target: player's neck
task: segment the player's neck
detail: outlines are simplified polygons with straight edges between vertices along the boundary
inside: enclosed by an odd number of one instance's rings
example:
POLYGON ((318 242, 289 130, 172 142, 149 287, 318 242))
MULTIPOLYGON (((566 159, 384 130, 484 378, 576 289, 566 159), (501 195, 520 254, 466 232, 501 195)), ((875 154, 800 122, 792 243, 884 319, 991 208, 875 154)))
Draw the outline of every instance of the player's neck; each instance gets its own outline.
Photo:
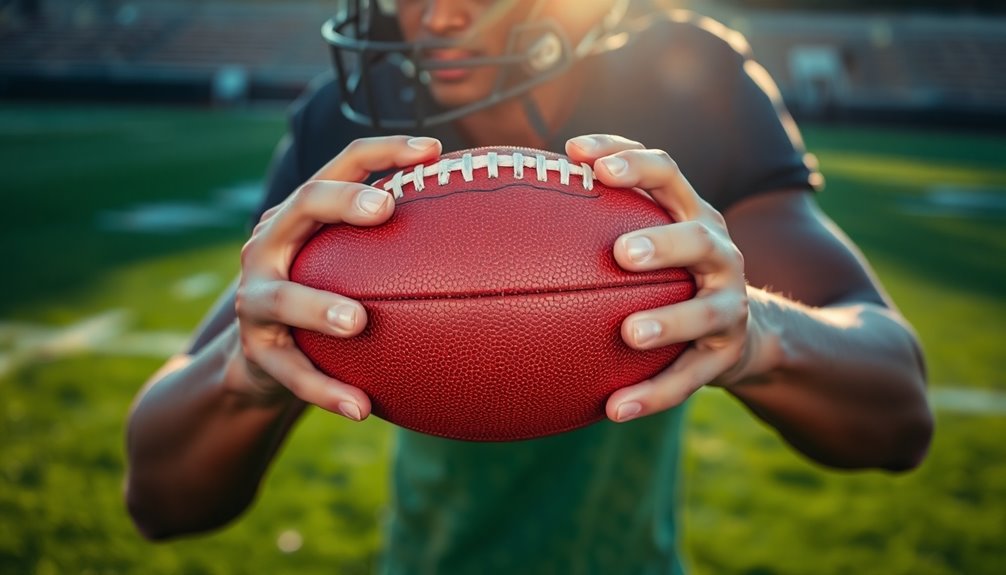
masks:
MULTIPOLYGON (((549 143, 529 119, 522 98, 516 98, 467 116, 459 121, 456 126, 467 146, 474 147, 501 145, 545 148, 549 143)), ((580 96, 584 77, 582 66, 578 65, 568 72, 532 91, 530 95, 549 131, 554 133, 569 119, 580 96)))

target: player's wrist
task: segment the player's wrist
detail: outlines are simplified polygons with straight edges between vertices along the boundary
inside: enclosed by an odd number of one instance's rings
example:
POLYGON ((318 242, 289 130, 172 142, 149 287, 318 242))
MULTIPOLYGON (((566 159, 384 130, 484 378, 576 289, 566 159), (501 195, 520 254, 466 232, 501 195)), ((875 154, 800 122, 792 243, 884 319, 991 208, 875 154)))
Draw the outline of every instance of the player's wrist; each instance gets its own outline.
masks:
POLYGON ((296 402, 298 398, 282 385, 264 384, 257 378, 251 375, 248 368, 240 365, 239 361, 228 362, 222 384, 222 388, 225 394, 243 404, 264 407, 287 405, 296 402))
POLYGON ((239 404, 259 407, 284 406, 299 401, 293 393, 263 372, 257 373, 258 368, 252 366, 244 356, 240 346, 238 333, 236 328, 232 328, 229 335, 233 338, 230 343, 220 379, 221 389, 230 398, 236 400, 239 404))
POLYGON ((722 387, 732 387, 758 381, 782 367, 784 363, 784 352, 782 310, 776 296, 758 288, 747 286, 748 308, 747 339, 743 355, 736 365, 721 378, 722 387))

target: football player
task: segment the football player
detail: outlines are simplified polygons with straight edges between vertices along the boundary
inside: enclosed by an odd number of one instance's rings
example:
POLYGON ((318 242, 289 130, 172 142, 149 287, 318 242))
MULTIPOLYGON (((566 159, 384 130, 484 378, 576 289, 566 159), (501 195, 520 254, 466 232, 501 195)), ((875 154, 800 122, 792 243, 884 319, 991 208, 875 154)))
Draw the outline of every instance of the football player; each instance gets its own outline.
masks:
POLYGON ((888 298, 858 251, 814 203, 821 180, 775 87, 740 35, 710 20, 635 0, 399 0, 391 2, 344 1, 338 15, 322 28, 335 60, 335 73, 316 84, 293 108, 289 133, 278 148, 254 231, 243 250, 240 279, 199 329, 190 350, 170 360, 145 386, 132 410, 128 432, 127 504, 141 532, 156 539, 211 529, 230 521, 249 505, 270 462, 296 422, 310 405, 359 421, 369 416, 372 406, 363 391, 319 373, 291 341, 290 326, 351 338, 365 328, 368 313, 357 301, 290 283, 286 273, 297 249, 324 222, 377 227, 395 212, 392 196, 363 184, 374 172, 435 160, 442 152, 487 145, 514 145, 554 150, 591 165, 605 185, 641 188, 679 222, 626 234, 613 246, 616 261, 628 271, 685 266, 695 275, 700 292, 688 302, 627 316, 620 334, 628 345, 641 350, 690 340, 691 348, 666 372, 613 393, 606 405, 608 421, 557 436, 515 443, 481 444, 452 441, 397 429, 391 501, 380 569, 389 573, 679 573, 683 567, 677 541, 679 464, 686 399, 702 386, 716 386, 735 397, 807 457, 834 468, 912 469, 924 458, 934 425, 926 400, 923 356, 915 334, 888 298))

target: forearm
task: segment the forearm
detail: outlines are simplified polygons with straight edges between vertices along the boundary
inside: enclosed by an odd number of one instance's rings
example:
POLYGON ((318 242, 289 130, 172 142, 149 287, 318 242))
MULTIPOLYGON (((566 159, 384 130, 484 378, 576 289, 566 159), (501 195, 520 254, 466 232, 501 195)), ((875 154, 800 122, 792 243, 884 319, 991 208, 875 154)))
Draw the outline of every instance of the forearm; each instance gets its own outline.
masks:
POLYGON ((218 527, 239 514, 251 501, 268 464, 291 426, 303 410, 303 403, 288 397, 256 399, 235 391, 228 379, 237 375, 228 373, 228 359, 235 351, 236 335, 234 328, 227 330, 191 359, 178 358, 155 376, 136 402, 129 418, 127 440, 128 468, 126 494, 129 510, 140 530, 149 538, 161 538, 218 527))
POLYGON ((895 313, 877 304, 861 303, 814 308, 749 287, 752 328, 760 334, 745 372, 750 374, 727 388, 758 416, 777 429, 796 448, 823 464, 845 468, 881 468, 898 471, 915 467, 925 455, 932 432, 932 421, 925 396, 925 374, 919 346, 910 328, 895 313))

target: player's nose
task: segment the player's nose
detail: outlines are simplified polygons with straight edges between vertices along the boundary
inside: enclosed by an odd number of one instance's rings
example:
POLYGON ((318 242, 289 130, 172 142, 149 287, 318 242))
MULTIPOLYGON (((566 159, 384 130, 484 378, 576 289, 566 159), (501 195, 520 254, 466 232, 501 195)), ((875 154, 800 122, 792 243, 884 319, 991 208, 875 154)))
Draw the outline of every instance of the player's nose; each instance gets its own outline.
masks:
POLYGON ((455 0, 427 0, 421 21, 424 28, 433 36, 447 36, 456 35, 470 27, 472 19, 469 8, 465 6, 466 2, 459 2, 455 0))

